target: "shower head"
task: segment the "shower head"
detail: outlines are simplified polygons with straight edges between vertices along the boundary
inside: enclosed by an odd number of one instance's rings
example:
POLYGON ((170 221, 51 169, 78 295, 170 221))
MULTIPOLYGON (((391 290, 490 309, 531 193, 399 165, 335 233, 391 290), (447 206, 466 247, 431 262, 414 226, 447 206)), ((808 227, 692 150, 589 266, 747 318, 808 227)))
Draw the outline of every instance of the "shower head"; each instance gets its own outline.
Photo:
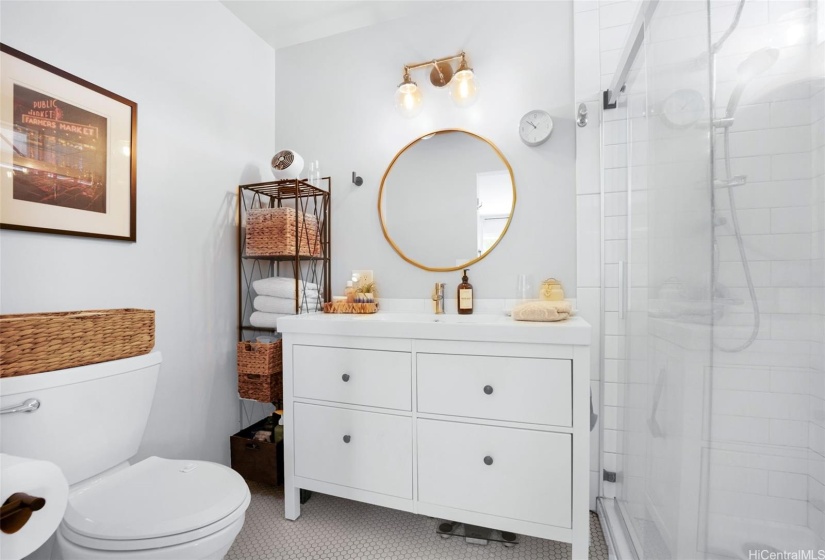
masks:
POLYGON ((725 116, 731 119, 740 101, 745 88, 752 79, 768 70, 777 60, 779 56, 779 50, 771 47, 767 47, 756 51, 747 57, 739 66, 737 70, 738 78, 738 82, 732 93, 728 103, 725 116))
POLYGON ((767 47, 756 51, 747 57, 739 66, 737 70, 740 81, 749 81, 758 75, 763 73, 769 69, 777 61, 779 54, 779 49, 771 47, 767 47))

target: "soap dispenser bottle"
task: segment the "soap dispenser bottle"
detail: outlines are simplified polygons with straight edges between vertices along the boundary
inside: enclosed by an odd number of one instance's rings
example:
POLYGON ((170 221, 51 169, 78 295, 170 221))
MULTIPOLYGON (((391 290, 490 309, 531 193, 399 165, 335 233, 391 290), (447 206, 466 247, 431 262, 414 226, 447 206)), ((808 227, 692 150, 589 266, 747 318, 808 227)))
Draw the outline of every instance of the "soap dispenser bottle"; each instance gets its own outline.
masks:
POLYGON ((465 269, 462 279, 462 283, 458 285, 457 291, 458 313, 461 314, 472 314, 474 305, 473 296, 473 287, 468 281, 468 277, 467 275, 468 269, 465 269))
POLYGON ((351 281, 347 281, 345 291, 344 289, 344 294, 346 298, 347 303, 355 303, 355 295, 356 291, 353 285, 353 281, 349 280, 351 281))

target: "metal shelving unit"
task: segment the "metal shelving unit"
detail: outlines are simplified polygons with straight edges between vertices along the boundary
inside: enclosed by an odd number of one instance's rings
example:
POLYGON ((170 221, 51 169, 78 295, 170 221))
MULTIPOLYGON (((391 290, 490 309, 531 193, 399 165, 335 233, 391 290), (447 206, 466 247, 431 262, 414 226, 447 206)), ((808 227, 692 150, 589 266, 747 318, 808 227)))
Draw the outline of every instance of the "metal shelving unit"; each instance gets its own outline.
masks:
MULTIPOLYGON (((323 302, 331 300, 330 274, 331 266, 331 177, 325 177, 320 180, 325 189, 311 184, 305 179, 284 180, 243 185, 238 186, 238 269, 239 281, 238 304, 238 341, 249 340, 261 333, 273 332, 277 329, 256 327, 249 324, 249 317, 253 311, 254 292, 251 283, 258 279, 287 274, 295 279, 296 293, 302 296, 295 299, 295 314, 322 311, 323 302), (318 223, 320 248, 320 256, 289 255, 251 256, 246 255, 245 239, 246 217, 249 209, 292 207, 299 216, 306 214, 314 216, 318 223), (307 305, 306 290, 309 283, 317 284, 322 290, 323 299, 311 308, 307 305)), ((299 247, 301 236, 307 233, 301 227, 307 221, 295 219, 295 247, 299 247)))

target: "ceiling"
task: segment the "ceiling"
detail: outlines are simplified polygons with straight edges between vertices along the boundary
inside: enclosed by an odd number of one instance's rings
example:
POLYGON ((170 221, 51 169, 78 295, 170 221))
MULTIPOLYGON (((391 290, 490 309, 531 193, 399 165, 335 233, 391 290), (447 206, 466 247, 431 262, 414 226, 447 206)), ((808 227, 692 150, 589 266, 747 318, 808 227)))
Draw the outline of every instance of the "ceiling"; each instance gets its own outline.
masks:
POLYGON ((366 1, 344 0, 333 1, 317 0, 222 0, 223 4, 251 29, 276 49, 309 41, 369 26, 384 21, 401 18, 426 8, 429 2, 423 1, 366 1))

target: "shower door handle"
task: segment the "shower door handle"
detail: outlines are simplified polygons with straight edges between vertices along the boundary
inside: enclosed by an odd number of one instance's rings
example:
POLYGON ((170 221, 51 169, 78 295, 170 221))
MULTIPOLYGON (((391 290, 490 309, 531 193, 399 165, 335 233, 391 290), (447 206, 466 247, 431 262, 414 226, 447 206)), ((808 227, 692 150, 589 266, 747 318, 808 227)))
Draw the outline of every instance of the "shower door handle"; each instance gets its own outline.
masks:
POLYGON ((626 290, 626 265, 625 261, 621 260, 618 263, 618 313, 619 319, 625 319, 626 296, 625 292, 626 290))
POLYGON ((588 122, 588 112, 587 107, 585 103, 579 103, 576 116, 576 122, 578 127, 583 127, 587 126, 588 122))

